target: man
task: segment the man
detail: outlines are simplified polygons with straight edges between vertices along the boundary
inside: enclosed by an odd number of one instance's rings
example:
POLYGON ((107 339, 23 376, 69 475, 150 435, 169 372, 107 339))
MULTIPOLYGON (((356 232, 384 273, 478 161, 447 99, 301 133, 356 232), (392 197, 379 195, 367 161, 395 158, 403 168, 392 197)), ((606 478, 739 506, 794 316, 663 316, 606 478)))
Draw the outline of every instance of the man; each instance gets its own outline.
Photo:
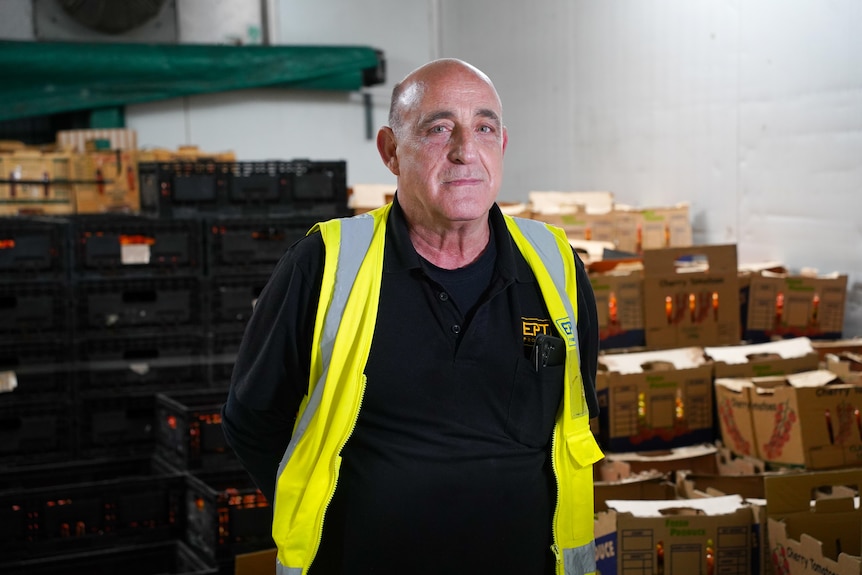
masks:
POLYGON ((537 222, 504 217, 496 205, 507 141, 500 99, 488 76, 465 62, 445 58, 424 65, 407 76, 393 91, 388 127, 380 129, 376 143, 383 162, 397 178, 396 200, 371 214, 323 223, 286 252, 259 298, 240 348, 223 420, 225 435, 265 495, 274 503, 273 536, 277 544, 279 574, 577 574, 594 572, 592 465, 601 455, 587 424, 597 410, 594 385, 598 340, 595 301, 582 264, 561 233, 537 222))

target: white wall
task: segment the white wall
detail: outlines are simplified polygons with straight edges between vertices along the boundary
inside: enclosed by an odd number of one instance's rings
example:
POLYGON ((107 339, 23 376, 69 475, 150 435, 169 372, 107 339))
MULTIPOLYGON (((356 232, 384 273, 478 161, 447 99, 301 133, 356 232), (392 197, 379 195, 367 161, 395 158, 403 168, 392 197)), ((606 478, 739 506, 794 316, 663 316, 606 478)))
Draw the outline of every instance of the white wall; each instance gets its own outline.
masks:
POLYGON ((33 7, 30 0, 5 0, 0 8, 0 39, 5 40, 27 41, 35 39, 33 7))
POLYGON ((661 0, 624 1, 546 0, 528 5, 514 0, 441 0, 441 55, 463 57, 485 68, 497 82, 510 135, 503 198, 522 199, 530 189, 610 190, 620 202, 644 206, 690 201, 697 243, 736 242, 741 263, 778 259, 793 270, 811 266, 822 272, 848 272, 851 284, 844 334, 862 336, 862 4, 855 0, 703 0, 696 2, 661 0))

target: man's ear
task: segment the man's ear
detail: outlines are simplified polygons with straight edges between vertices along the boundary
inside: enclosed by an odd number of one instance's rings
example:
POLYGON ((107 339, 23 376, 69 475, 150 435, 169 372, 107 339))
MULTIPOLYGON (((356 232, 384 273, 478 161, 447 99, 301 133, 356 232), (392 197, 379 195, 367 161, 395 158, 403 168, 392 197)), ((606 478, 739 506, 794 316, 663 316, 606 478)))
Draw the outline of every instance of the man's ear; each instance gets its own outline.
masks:
POLYGON ((397 145, 394 133, 390 127, 384 126, 378 131, 377 138, 377 148, 383 162, 386 166, 394 175, 398 176, 399 172, 398 161, 396 153, 397 145))

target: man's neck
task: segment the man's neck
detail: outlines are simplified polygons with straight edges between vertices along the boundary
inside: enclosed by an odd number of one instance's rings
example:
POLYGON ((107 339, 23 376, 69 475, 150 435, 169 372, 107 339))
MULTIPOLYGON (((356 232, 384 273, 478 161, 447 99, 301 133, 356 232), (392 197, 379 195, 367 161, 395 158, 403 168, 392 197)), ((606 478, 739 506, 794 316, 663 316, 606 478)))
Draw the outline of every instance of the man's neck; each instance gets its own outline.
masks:
POLYGON ((490 226, 488 218, 480 221, 470 222, 444 230, 437 230, 426 228, 420 225, 408 224, 409 234, 414 247, 419 255, 436 266, 443 269, 456 269, 464 267, 476 261, 486 249, 490 238, 490 226))

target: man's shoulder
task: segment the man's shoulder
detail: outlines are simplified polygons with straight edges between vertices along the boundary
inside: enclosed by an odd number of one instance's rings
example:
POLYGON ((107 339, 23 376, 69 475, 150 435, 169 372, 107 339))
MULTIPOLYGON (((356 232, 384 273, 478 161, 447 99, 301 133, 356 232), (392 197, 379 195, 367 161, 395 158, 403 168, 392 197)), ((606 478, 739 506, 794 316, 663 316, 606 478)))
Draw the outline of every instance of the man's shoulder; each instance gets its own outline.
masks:
POLYGON ((282 255, 273 272, 275 276, 286 274, 291 275, 297 270, 311 276, 316 275, 322 270, 325 248, 320 232, 312 232, 294 242, 282 255))

